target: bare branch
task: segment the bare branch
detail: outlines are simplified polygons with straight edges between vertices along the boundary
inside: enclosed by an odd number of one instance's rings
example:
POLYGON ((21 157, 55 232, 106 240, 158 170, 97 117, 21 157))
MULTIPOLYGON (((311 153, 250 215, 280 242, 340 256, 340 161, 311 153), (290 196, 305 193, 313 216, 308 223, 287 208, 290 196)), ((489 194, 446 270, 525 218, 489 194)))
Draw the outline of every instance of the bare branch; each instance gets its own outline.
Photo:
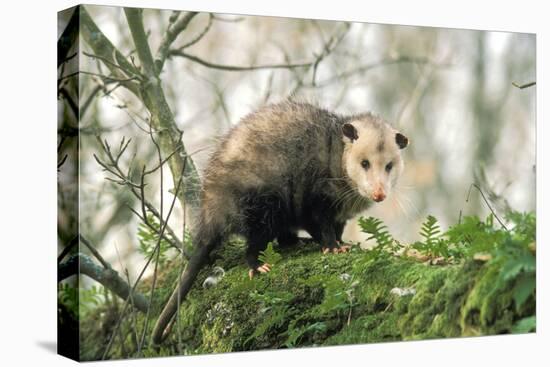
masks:
POLYGON ((522 89, 523 89, 537 85, 536 84, 536 82, 531 82, 523 84, 519 84, 515 82, 512 82, 512 85, 517 88, 522 89))
POLYGON ((213 23, 214 18, 213 14, 209 14, 209 17, 208 22, 205 28, 193 39, 177 49, 181 50, 190 47, 198 42, 207 34, 211 27, 213 23))
MULTIPOLYGON (((131 81, 122 83, 121 84, 141 99, 151 116, 150 122, 159 135, 159 141, 162 151, 166 153, 174 151, 181 142, 177 140, 181 134, 177 127, 171 110, 166 100, 147 40, 147 36, 143 28, 140 9, 125 9, 129 26, 143 70, 140 70, 123 56, 104 35, 89 15, 84 6, 81 6, 81 23, 82 35, 87 44, 92 48, 95 57, 102 60, 113 75, 106 78, 112 81, 124 81, 128 76, 121 70, 127 70, 134 75, 140 75, 139 84, 131 81)), ((200 199, 199 194, 200 180, 194 163, 189 159, 186 169, 182 172, 185 150, 183 145, 180 154, 172 155, 168 162, 172 175, 174 187, 182 174, 185 178, 184 189, 180 191, 180 202, 188 200, 191 208, 197 208, 200 199)))
POLYGON ((186 46, 176 49, 171 49, 168 56, 178 56, 186 58, 199 64, 206 67, 221 70, 235 72, 253 71, 257 70, 272 69, 289 69, 314 67, 314 74, 320 62, 334 50, 346 34, 349 29, 349 24, 346 24, 345 30, 340 36, 334 36, 324 45, 323 49, 319 55, 316 55, 315 59, 311 61, 302 63, 291 63, 258 65, 244 66, 227 65, 214 63, 207 61, 196 56, 187 53, 183 50, 186 46))
POLYGON ((57 43, 57 67, 63 64, 67 61, 71 59, 75 55, 67 57, 68 52, 72 48, 76 41, 78 37, 79 25, 79 9, 80 8, 76 7, 68 23, 59 39, 57 43))
POLYGON ((58 78, 58 85, 60 85, 62 81, 63 81, 72 77, 77 76, 78 76, 80 72, 78 71, 76 71, 69 74, 63 75, 58 78))
POLYGON ((161 72, 165 61, 168 55, 171 45, 182 32, 186 29, 189 24, 198 13, 196 12, 188 12, 186 15, 173 23, 170 24, 162 40, 158 50, 155 62, 157 70, 157 75, 161 72))
POLYGON ((58 257, 58 263, 62 263, 61 262, 66 255, 79 243, 78 238, 79 240, 79 236, 75 236, 69 243, 62 251, 60 255, 58 257))
POLYGON ((81 70, 80 73, 82 74, 94 76, 98 77, 108 82, 117 82, 122 84, 131 82, 140 79, 136 76, 129 77, 125 78, 122 78, 114 77, 97 73, 86 71, 81 70))
POLYGON ((84 116, 96 95, 103 89, 103 85, 97 85, 92 91, 88 97, 82 105, 80 109, 80 120, 84 116))
POLYGON ((109 269, 111 268, 110 264, 103 259, 103 258, 95 248, 84 236, 80 235, 80 240, 89 250, 94 256, 104 267, 104 268, 109 269))
MULTIPOLYGON (((150 171, 146 171, 146 167, 143 168, 140 184, 132 183, 130 176, 124 173, 111 151, 107 142, 101 140, 97 135, 97 140, 102 148, 109 161, 108 163, 102 161, 97 155, 93 155, 97 163, 107 171, 116 176, 118 180, 107 177, 105 178, 118 184, 127 186, 132 194, 140 201, 141 205, 142 215, 138 213, 132 208, 129 209, 135 214, 152 230, 153 230, 160 235, 160 233, 147 219, 146 211, 148 211, 154 215, 159 221, 159 224, 163 222, 161 213, 159 213, 153 204, 146 200, 144 192, 145 183, 143 172, 146 175, 155 171, 156 169, 150 171)), ((182 240, 180 241, 171 227, 167 226, 166 231, 170 237, 163 235, 163 238, 174 248, 179 251, 184 248, 182 240)), ((188 259, 191 255, 186 251, 184 250, 184 256, 188 259)))
POLYGON ((495 211, 490 204, 484 193, 478 185, 474 183, 472 183, 469 188, 466 200, 467 203, 469 201, 472 187, 477 189, 479 192, 485 203, 493 215, 497 220, 502 227, 503 229, 508 230, 508 229, 498 216, 495 211))
POLYGON ((169 56, 178 56, 186 58, 199 64, 206 67, 221 70, 235 72, 239 72, 259 70, 268 69, 286 69, 303 68, 311 66, 317 61, 315 60, 310 62, 298 63, 276 64, 257 65, 245 66, 239 66, 219 64, 213 63, 202 59, 196 56, 187 53, 180 49, 175 50, 173 49, 169 51, 169 56))
POLYGON ((117 272, 110 267, 102 267, 94 263, 90 257, 81 253, 72 256, 66 261, 58 266, 58 282, 62 281, 70 276, 75 275, 84 274, 97 281, 118 296, 127 301, 131 299, 134 306, 140 311, 145 313, 149 307, 149 301, 141 294, 137 293, 133 288, 131 291, 129 285, 119 276, 117 272))
POLYGON ((58 162, 57 167, 58 173, 60 169, 66 161, 68 157, 68 154, 65 154, 62 159, 58 162))
MULTIPOLYGON (((145 176, 146 175, 153 173, 166 163, 173 155, 177 153, 182 149, 183 145, 184 144, 180 144, 178 147, 165 158, 156 166, 153 168, 144 172, 145 176)), ((188 155, 191 156, 191 155, 192 154, 188 155)))
MULTIPOLYGON (((166 219, 161 227, 161 236, 159 236, 159 240, 155 248, 143 268, 135 282, 132 288, 131 293, 133 293, 137 287, 146 270, 150 264, 155 254, 155 252, 159 250, 161 242, 160 239, 162 235, 165 231, 167 227, 168 221, 170 217, 174 207, 178 192, 181 188, 184 176, 183 175, 179 177, 178 183, 176 187, 175 193, 166 219)), ((102 360, 105 360, 112 346, 115 337, 119 328, 124 317, 130 301, 126 299, 124 306, 110 339, 103 353, 102 360)), ((186 163, 187 159, 184 160, 184 166, 186 163)))
MULTIPOLYGON (((121 71, 123 70, 129 70, 134 75, 140 75, 139 70, 127 60, 105 36, 97 26, 92 19, 84 6, 80 6, 81 34, 85 42, 93 49, 95 58, 101 58, 102 61, 109 60, 109 63, 105 63, 115 78, 125 79, 129 76, 121 71), (119 65, 116 67, 112 66, 114 65, 119 65)), ((137 96, 141 96, 137 85, 130 83, 123 85, 137 96)))
POLYGON ((439 67, 446 67, 450 65, 446 63, 437 63, 427 58, 419 57, 401 56, 394 58, 385 58, 373 63, 365 64, 341 73, 316 83, 315 85, 312 84, 304 85, 305 87, 318 88, 326 87, 339 82, 343 79, 351 77, 355 75, 359 75, 376 68, 397 64, 407 63, 418 64, 428 64, 439 67))
MULTIPOLYGON (((329 41, 325 43, 322 53, 318 56, 313 66, 312 81, 312 85, 316 85, 316 76, 318 67, 322 60, 332 52, 341 42, 348 32, 351 26, 349 23, 345 23, 345 27, 344 31, 339 35, 336 33, 330 37, 329 41)), ((320 31, 322 39, 323 38, 321 29, 320 31)), ((319 25, 315 21, 314 24, 319 25)))
MULTIPOLYGON (((163 152, 173 152, 181 142, 181 133, 178 129, 162 88, 156 69, 143 25, 142 13, 139 9, 125 8, 125 13, 133 40, 147 80, 142 83, 143 101, 151 115, 150 123, 158 133, 160 146, 163 152)), ((180 154, 173 154, 168 163, 175 187, 181 175, 185 177, 184 189, 180 192, 178 198, 183 207, 183 202, 187 201, 191 208, 197 208, 200 200, 199 194, 200 180, 195 166, 190 158, 185 165, 183 158, 187 156, 183 145, 180 154)))
POLYGON ((183 242, 178 239, 175 235, 172 229, 168 226, 166 230, 170 237, 165 233, 161 234, 160 230, 154 227, 149 221, 147 222, 143 219, 142 215, 137 211, 134 208, 128 207, 130 211, 135 214, 138 218, 146 224, 148 228, 158 235, 162 237, 163 240, 167 242, 170 246, 180 253, 181 253, 184 260, 188 260, 191 256, 188 251, 183 248, 183 242))
POLYGON ((127 77, 136 77, 137 80, 141 75, 134 69, 128 69, 118 64, 113 62, 109 59, 100 55, 93 54, 85 52, 83 52, 84 55, 90 57, 90 58, 100 60, 107 65, 113 68, 119 69, 126 74, 127 77))
POLYGON ((61 61, 61 65, 62 64, 66 63, 77 56, 79 54, 76 52, 71 55, 67 56, 64 60, 61 61))
POLYGON ((61 88, 60 88, 58 93, 63 97, 68 104, 74 116, 78 118, 79 114, 79 110, 77 105, 73 98, 71 97, 70 92, 69 92, 63 87, 61 88))
POLYGON ((145 207, 145 181, 144 183, 146 166, 144 165, 142 170, 140 188, 140 197, 141 207, 143 218, 143 220, 148 226, 149 224, 145 207))
POLYGON ((225 22, 230 23, 235 23, 240 22, 245 20, 245 17, 235 17, 233 18, 223 17, 219 15, 213 14, 211 14, 213 18, 217 21, 225 22))

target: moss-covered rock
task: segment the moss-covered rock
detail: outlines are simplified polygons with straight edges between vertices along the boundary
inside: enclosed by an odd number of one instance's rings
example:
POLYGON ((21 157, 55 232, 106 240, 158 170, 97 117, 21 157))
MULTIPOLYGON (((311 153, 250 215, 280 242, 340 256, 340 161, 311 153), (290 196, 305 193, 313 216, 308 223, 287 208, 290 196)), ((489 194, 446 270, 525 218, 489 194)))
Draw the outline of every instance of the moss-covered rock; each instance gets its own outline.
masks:
MULTIPOLYGON (((225 274, 215 286, 206 289, 200 286, 211 271, 211 267, 202 271, 194 287, 182 305, 170 335, 161 347, 145 346, 141 356, 195 354, 310 346, 333 345, 508 333, 518 329, 513 327, 521 320, 534 315, 535 299, 533 294, 519 308, 515 306, 512 292, 516 279, 506 283, 499 280, 500 264, 473 260, 466 260, 460 264, 440 266, 427 265, 411 258, 394 256, 381 251, 364 251, 357 247, 344 254, 322 255, 317 244, 303 242, 298 248, 279 250, 284 258, 275 265, 270 273, 249 279, 242 259, 244 246, 242 242, 234 241, 223 249, 215 265, 225 268, 225 274)), ((83 359, 99 359, 115 324, 117 312, 105 305, 90 314, 81 324, 83 359)), ((143 330, 145 317, 136 313, 124 319, 121 329, 121 342, 114 343, 109 358, 136 356, 127 352, 140 340, 135 330, 143 330), (126 351, 122 344, 129 345, 126 351)), ((159 273, 152 314, 156 315, 168 297, 182 267, 174 260, 159 273)), ((146 280, 141 289, 145 292, 151 283, 146 280)))

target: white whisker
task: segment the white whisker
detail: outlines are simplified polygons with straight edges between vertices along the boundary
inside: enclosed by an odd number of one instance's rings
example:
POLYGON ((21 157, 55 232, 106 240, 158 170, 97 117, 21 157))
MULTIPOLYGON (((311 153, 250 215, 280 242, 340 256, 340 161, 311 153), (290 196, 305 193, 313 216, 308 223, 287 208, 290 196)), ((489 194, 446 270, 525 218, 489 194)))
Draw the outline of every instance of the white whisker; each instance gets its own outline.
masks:
POLYGON ((399 195, 401 194, 400 189, 402 188, 397 188, 396 193, 397 194, 393 196, 397 199, 398 199, 401 204, 407 204, 407 208, 414 210, 415 215, 419 215, 420 211, 411 199, 406 195, 399 195))

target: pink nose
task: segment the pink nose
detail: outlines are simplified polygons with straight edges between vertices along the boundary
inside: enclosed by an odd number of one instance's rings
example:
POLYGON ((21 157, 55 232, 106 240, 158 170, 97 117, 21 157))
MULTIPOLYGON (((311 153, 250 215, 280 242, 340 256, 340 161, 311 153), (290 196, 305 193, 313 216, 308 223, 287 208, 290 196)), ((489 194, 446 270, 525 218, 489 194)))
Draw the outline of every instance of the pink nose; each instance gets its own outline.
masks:
POLYGON ((379 202, 383 201, 386 197, 386 195, 382 189, 377 189, 379 190, 374 191, 372 195, 372 199, 377 202, 379 202))

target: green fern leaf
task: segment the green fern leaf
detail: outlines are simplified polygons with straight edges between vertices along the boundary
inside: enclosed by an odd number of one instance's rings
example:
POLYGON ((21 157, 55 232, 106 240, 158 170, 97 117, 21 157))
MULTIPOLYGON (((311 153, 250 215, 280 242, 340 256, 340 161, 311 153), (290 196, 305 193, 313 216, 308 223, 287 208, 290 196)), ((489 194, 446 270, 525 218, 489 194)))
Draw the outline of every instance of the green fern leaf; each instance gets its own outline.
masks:
POLYGON ((359 225, 361 228, 362 232, 366 233, 370 235, 366 240, 375 240, 377 244, 379 249, 394 249, 395 241, 389 232, 387 228, 380 219, 372 217, 365 218, 361 217, 359 220, 359 225))
POLYGON ((282 256, 273 249, 273 244, 270 242, 265 250, 260 252, 258 259, 260 262, 271 265, 272 266, 279 262, 282 258, 282 256))

